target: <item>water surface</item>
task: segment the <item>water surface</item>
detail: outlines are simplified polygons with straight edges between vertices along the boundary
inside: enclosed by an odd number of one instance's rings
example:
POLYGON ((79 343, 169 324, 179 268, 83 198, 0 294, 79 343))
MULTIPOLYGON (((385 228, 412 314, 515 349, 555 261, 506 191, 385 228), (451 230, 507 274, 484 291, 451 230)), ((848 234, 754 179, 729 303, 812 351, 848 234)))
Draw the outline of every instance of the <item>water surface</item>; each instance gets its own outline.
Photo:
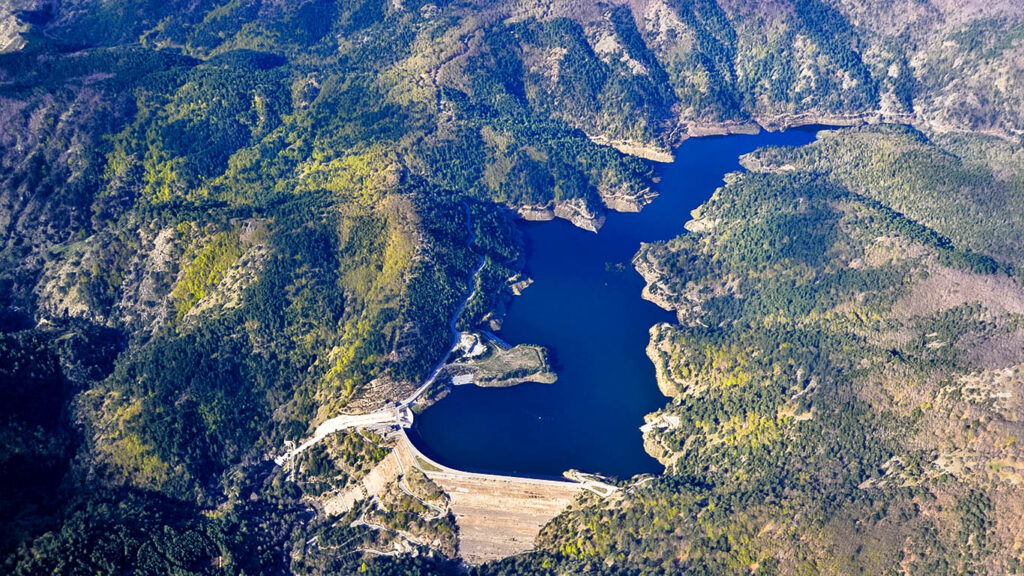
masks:
POLYGON ((667 403, 657 387, 653 365, 645 354, 650 326, 662 321, 673 321, 673 315, 640 298, 644 282, 629 263, 642 242, 670 239, 682 233, 691 211, 709 198, 727 172, 739 169, 738 156, 766 145, 803 145, 814 139, 815 128, 783 132, 691 139, 676 150, 676 162, 657 166, 659 197, 637 214, 611 213, 598 234, 581 230, 562 220, 520 223, 526 243, 525 273, 535 282, 511 304, 499 336, 510 344, 531 343, 548 347, 559 379, 555 384, 528 383, 500 390, 458 385, 448 396, 418 416, 410 437, 421 450, 443 463, 458 469, 535 476, 558 476, 570 468, 622 477, 647 472, 661 472, 663 467, 643 450, 640 428, 644 416, 667 403))

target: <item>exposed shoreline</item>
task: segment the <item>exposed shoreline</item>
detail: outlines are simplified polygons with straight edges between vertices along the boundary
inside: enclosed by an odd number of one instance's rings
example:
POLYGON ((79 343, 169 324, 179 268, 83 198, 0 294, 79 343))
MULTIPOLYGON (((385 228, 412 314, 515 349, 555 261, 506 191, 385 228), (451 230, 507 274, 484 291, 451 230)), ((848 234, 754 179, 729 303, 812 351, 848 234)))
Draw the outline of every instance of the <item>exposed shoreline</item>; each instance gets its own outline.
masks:
MULTIPOLYGON (((688 128, 687 133, 679 139, 679 144, 691 138, 740 134, 756 135, 763 131, 780 132, 792 128, 811 126, 821 126, 825 128, 838 128, 859 126, 895 120, 876 113, 847 116, 833 116, 813 114, 790 115, 773 118, 769 121, 740 123, 736 122, 696 125, 688 128)), ((520 219, 526 221, 548 221, 558 218, 566 219, 578 227, 597 233, 605 218, 604 214, 596 214, 584 205, 582 199, 545 206, 523 206, 516 211, 520 219)), ((665 299, 657 297, 656 290, 652 290, 652 282, 657 274, 656 263, 648 262, 644 265, 634 262, 634 268, 644 277, 645 286, 641 297, 652 302, 665 309, 677 312, 665 299)), ((667 396, 676 385, 651 357, 656 374, 656 382, 661 392, 667 396)), ((658 194, 654 191, 645 191, 644 201, 629 206, 625 209, 607 208, 622 212, 638 212, 658 194)), ((406 400, 406 405, 422 408, 424 404, 429 405, 430 400, 420 397, 426 386, 421 386, 419 390, 406 400)), ((648 437, 644 434, 645 452, 657 459, 657 455, 652 453, 648 446, 648 437)), ((695 210, 694 217, 684 225, 689 230, 693 223, 698 221, 695 210)), ((653 339, 648 341, 648 355, 654 343, 653 339)), ((657 412, 651 412, 647 417, 657 419, 657 412)), ((446 357, 437 368, 443 368, 448 358, 446 357)), ((649 422, 639 429, 650 428, 649 422)), ((653 332, 658 326, 650 327, 653 332)), ((642 158, 640 154, 632 154, 642 158)), ((673 149, 673 155, 678 143, 673 149)))
MULTIPOLYGON (((915 113, 895 113, 878 110, 847 114, 833 114, 810 111, 756 117, 745 121, 736 120, 709 122, 679 120, 677 125, 666 138, 669 146, 660 146, 656 143, 612 139, 602 135, 586 135, 594 144, 611 147, 624 154, 657 163, 674 163, 676 149, 688 139, 741 134, 756 135, 762 132, 778 132, 809 126, 821 126, 831 128, 845 128, 882 124, 898 124, 937 134, 960 133, 982 134, 1015 142, 1024 132, 1012 133, 1000 130, 965 130, 927 119, 915 113)), ((562 218, 585 230, 597 232, 606 219, 602 211, 595 212, 583 207, 581 198, 542 205, 523 206, 517 209, 518 217, 528 221, 545 221, 562 218)), ((613 194, 600 193, 604 209, 620 212, 637 212, 652 201, 658 192, 645 190, 633 197, 619 197, 613 194)))
MULTIPOLYGON (((938 132, 944 132, 940 127, 921 122, 914 114, 889 114, 877 111, 845 115, 826 114, 813 112, 760 117, 748 121, 694 122, 681 121, 666 139, 670 146, 660 146, 655 143, 611 139, 603 135, 586 135, 594 144, 613 148, 621 153, 652 162, 667 164, 676 161, 675 152, 687 139, 741 134, 756 135, 765 132, 781 132, 790 129, 811 126, 838 128, 887 123, 909 125, 938 132)), ((659 194, 654 190, 648 188, 631 195, 598 190, 603 205, 596 210, 587 206, 584 199, 576 198, 560 201, 551 201, 546 204, 521 206, 515 209, 517 216, 524 221, 549 221, 559 217, 582 229, 597 233, 606 220, 605 210, 620 212, 639 212, 659 194)), ((1007 138, 1013 138, 1008 134, 991 134, 1007 138)))

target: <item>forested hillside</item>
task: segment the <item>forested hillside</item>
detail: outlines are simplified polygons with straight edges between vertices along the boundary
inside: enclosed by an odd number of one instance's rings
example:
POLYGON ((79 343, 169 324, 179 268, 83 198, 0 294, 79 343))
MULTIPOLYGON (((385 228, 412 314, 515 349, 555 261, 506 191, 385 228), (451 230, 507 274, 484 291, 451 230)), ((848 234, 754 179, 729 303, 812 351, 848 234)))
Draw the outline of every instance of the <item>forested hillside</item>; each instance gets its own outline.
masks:
POLYGON ((451 326, 472 327, 494 318, 523 260, 514 218, 562 218, 596 231, 606 210, 636 211, 651 200, 653 165, 686 137, 812 123, 898 122, 918 127, 837 131, 800 150, 764 150, 744 160, 754 173, 735 179, 711 200, 682 239, 644 248, 635 262, 649 280, 648 296, 679 312, 680 324, 656 327, 650 349, 671 404, 655 417, 646 441, 669 471, 610 505, 585 502, 548 528, 539 553, 478 570, 482 573, 658 572, 879 573, 897 566, 914 573, 1021 571, 1020 448, 1021 255, 1024 9, 1018 2, 877 2, 862 0, 526 2, 15 0, 0 7, 0 431, 3 440, 0 555, 9 574, 433 573, 455 570, 450 517, 427 520, 417 501, 394 491, 380 520, 392 533, 314 513, 318 495, 362 478, 388 447, 360 434, 343 434, 297 463, 297 480, 274 468, 267 458, 342 410, 368 412, 417 388, 451 345, 451 326), (357 553, 358 548, 389 549, 402 529, 440 543, 393 557, 357 553))
MULTIPOLYGON (((1024 293, 1017 269, 984 224, 957 222, 984 193, 984 202, 1016 203, 1024 192, 1019 149, 981 136, 930 143, 913 131, 887 128, 821 133, 818 142, 801 149, 766 149, 745 159, 754 172, 736 176, 693 215, 688 234, 668 243, 645 246, 634 261, 648 279, 648 296, 678 312, 679 325, 656 325, 648 352, 658 370, 660 387, 673 401, 648 419, 647 448, 666 465, 668 474, 627 496, 627 511, 639 506, 646 514, 619 516, 599 508, 586 509, 553 532, 553 544, 588 535, 570 551, 586 557, 617 549, 624 531, 645 543, 626 555, 633 562, 734 574, 749 566, 786 573, 882 573, 897 567, 904 573, 1018 573, 1021 569, 1021 489, 1020 410, 1024 293), (998 173, 960 153, 983 148, 1014 163, 998 173), (676 512, 694 521, 673 523, 676 512)), ((1020 226, 1020 210, 984 211, 1006 226, 1020 226)))

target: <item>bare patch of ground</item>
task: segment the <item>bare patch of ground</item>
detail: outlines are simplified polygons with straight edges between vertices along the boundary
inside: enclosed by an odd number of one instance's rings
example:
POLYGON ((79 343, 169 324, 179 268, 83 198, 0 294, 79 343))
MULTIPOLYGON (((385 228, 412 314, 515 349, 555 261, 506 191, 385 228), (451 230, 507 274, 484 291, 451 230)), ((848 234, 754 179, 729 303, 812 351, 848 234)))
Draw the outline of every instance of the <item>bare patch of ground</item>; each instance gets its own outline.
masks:
POLYGON ((356 502, 381 493, 387 485, 396 480, 401 473, 401 466, 394 451, 392 451, 358 483, 335 495, 326 500, 323 505, 323 510, 328 516, 341 515, 352 509, 356 502))
MULTIPOLYGON (((343 515, 356 507, 359 502, 369 500, 379 501, 397 489, 424 504, 423 521, 430 522, 451 513, 458 527, 458 554, 466 563, 474 565, 523 553, 533 549, 535 540, 542 527, 567 508, 586 489, 603 497, 613 495, 617 488, 575 472, 569 481, 550 480, 483 474, 454 470, 432 460, 417 450, 410 442, 403 429, 399 428, 387 436, 394 444, 391 452, 359 481, 325 500, 321 507, 328 516, 343 515)), ((369 519, 365 524, 375 526, 369 519)))
POLYGON ((966 352, 966 358, 972 365, 985 369, 997 369, 1012 364, 1024 362, 1024 328, 1010 332, 986 336, 981 338, 968 335, 959 343, 966 352))
POLYGON ((490 479, 474 477, 446 476, 433 479, 449 494, 453 514, 459 527, 459 554, 468 564, 479 564, 533 550, 535 540, 542 527, 566 508, 575 498, 580 489, 576 484, 566 483, 562 486, 528 484, 501 477, 490 479))
POLYGON ((943 388, 932 403, 925 404, 924 418, 921 423, 919 439, 940 449, 933 465, 939 471, 962 477, 977 476, 1005 486, 1024 486, 1024 408, 1024 363, 996 370, 985 370, 961 376, 943 388))
POLYGON ((897 302, 893 308, 894 313, 902 317, 923 316, 930 315, 970 303, 980 303, 990 312, 1000 314, 1024 314, 1024 289, 1010 278, 1003 276, 976 274, 943 266, 936 265, 929 267, 927 278, 918 280, 909 294, 897 302))
POLYGON ((584 483, 470 473, 454 470, 432 461, 413 447, 401 430, 394 452, 407 468, 417 467, 448 495, 452 512, 459 529, 459 556, 469 564, 478 564, 519 554, 533 549, 535 540, 542 527, 569 506, 586 487, 584 483))

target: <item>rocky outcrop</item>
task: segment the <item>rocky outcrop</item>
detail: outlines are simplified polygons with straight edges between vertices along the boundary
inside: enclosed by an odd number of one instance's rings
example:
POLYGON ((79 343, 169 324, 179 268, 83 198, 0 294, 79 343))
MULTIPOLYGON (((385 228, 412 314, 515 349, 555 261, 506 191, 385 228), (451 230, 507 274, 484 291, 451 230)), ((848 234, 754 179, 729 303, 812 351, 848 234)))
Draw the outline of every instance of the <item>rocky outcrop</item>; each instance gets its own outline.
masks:
POLYGON ((517 213, 520 218, 527 221, 549 221, 554 219, 555 215, 553 211, 547 207, 543 206, 523 206, 518 209, 517 213))
POLYGON ((576 226, 596 233, 604 223, 605 217, 604 213, 594 212, 588 207, 583 199, 573 199, 561 202, 556 202, 554 208, 553 212, 556 217, 566 219, 576 226))
POLYGON ((593 211, 587 207, 583 199, 576 198, 568 200, 555 202, 552 207, 542 206, 525 206, 518 209, 517 213, 523 219, 529 221, 549 221, 557 217, 567 220, 577 227, 596 233, 604 223, 606 216, 602 213, 593 211))
POLYGON ((718 123, 696 122, 686 122, 682 123, 684 139, 690 137, 700 137, 724 135, 737 134, 757 134, 762 130, 761 126, 753 122, 722 122, 718 123))
POLYGON ((173 227, 154 231, 144 228, 139 231, 138 245, 121 243, 106 233, 97 234, 67 247, 63 259, 53 261, 46 266, 35 291, 39 316, 46 318, 71 317, 84 319, 103 324, 127 327, 151 335, 170 317, 170 283, 177 272, 179 251, 173 227), (114 244, 129 255, 126 265, 115 272, 111 270, 110 257, 104 250, 114 244))
POLYGON ((619 190, 598 190, 604 204, 607 208, 619 212, 626 212, 633 213, 638 212, 645 206, 654 200, 659 195, 649 187, 638 191, 629 190, 622 186, 619 190))
MULTIPOLYGON (((518 217, 528 221, 548 221, 558 218, 566 219, 579 228, 596 232, 603 226, 606 216, 602 212, 593 210, 587 206, 585 200, 576 198, 547 205, 531 205, 520 207, 517 211, 518 217)), ((654 200, 658 194, 649 187, 637 190, 625 184, 612 188, 599 188, 598 192, 604 205, 608 209, 619 212, 635 213, 654 200)))
POLYGON ((681 421, 678 415, 665 412, 655 412, 645 416, 645 423, 640 429, 643 436, 643 444, 645 451, 668 469, 672 467, 674 461, 678 454, 666 446, 664 439, 664 433, 679 428, 681 421))
POLYGON ((650 339, 646 351, 647 355, 655 366, 657 383, 660 391, 666 397, 673 398, 677 396, 680 390, 686 384, 677 382, 670 377, 668 370, 668 366, 672 356, 671 351, 671 341, 665 338, 666 331, 670 328, 668 324, 660 323, 650 328, 650 339))
POLYGON ((15 14, 20 10, 33 9, 35 2, 6 1, 0 4, 0 54, 5 53, 19 51, 26 45, 25 34, 30 27, 15 14))
POLYGON ((622 140, 611 139, 602 135, 588 135, 589 139, 596 144, 601 145, 609 146, 625 154, 656 162, 665 163, 670 163, 674 161, 674 155, 670 149, 653 143, 641 143, 622 140))
POLYGON ((533 279, 528 277, 524 277, 520 274, 516 274, 515 276, 509 279, 509 289, 514 296, 519 296, 533 283, 533 279))
POLYGON ((661 282, 662 275, 659 271, 651 253, 642 248, 634 258, 633 263, 635 270, 645 279, 645 285, 641 293, 642 298, 651 302, 666 310, 673 311, 676 307, 674 295, 661 282))
POLYGON ((175 232, 174 228, 164 228, 155 235, 149 248, 144 254, 140 254, 138 264, 130 268, 122 288, 122 296, 115 310, 124 323, 140 326, 148 333, 154 333, 170 316, 171 311, 170 292, 170 280, 178 268, 178 254, 179 248, 176 244, 175 232))
POLYGON ((68 246, 64 252, 65 259, 46 266, 35 292, 37 306, 41 316, 53 318, 61 317, 82 318, 99 321, 101 315, 91 309, 82 293, 81 285, 74 282, 78 273, 79 263, 88 255, 89 247, 85 241, 68 246))

